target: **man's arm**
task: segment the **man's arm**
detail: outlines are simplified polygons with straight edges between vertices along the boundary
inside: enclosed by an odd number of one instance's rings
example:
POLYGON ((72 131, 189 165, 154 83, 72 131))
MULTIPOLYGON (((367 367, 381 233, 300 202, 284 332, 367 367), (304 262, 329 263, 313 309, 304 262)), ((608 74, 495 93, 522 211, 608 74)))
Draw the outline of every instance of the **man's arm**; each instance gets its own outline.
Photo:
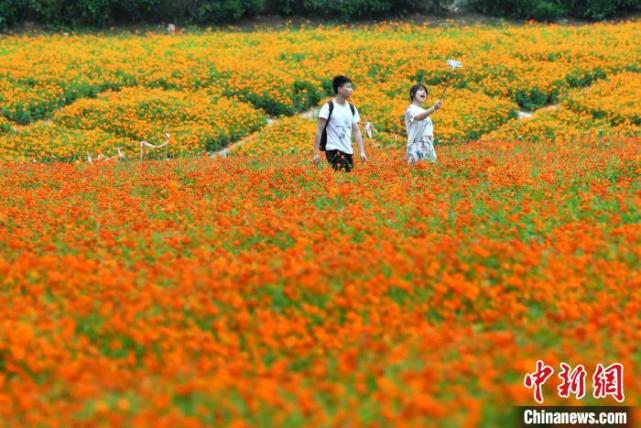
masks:
POLYGON ((361 132, 358 123, 354 123, 353 125, 352 123, 352 129, 354 136, 355 139, 359 147, 361 160, 366 161, 367 159, 364 148, 364 144, 361 132))
POLYGON ((315 136, 314 141, 314 155, 313 159, 316 164, 320 161, 320 144, 322 136, 323 130, 324 130, 327 119, 323 118, 319 118, 315 136))

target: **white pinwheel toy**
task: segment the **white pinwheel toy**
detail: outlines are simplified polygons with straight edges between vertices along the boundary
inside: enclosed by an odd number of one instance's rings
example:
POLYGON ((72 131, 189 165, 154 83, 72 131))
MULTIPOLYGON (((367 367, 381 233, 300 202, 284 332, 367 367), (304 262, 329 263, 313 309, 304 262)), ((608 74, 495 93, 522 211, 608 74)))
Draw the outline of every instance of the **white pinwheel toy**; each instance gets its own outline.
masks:
POLYGON ((449 58, 446 62, 450 67, 452 71, 458 68, 462 68, 462 66, 461 62, 456 60, 450 59, 449 58))
MULTIPOLYGON (((449 66, 451 71, 455 71, 455 70, 463 67, 461 62, 457 60, 452 59, 448 59, 446 62, 448 66, 449 66)), ((449 82, 448 84, 444 89, 440 97, 441 100, 444 97, 445 93, 449 86, 449 82)))

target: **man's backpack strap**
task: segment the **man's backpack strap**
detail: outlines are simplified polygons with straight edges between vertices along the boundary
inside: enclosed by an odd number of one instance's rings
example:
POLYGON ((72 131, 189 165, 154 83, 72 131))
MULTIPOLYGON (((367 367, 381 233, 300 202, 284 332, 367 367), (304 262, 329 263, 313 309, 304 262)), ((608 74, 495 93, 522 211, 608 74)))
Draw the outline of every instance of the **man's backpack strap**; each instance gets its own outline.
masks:
POLYGON ((334 104, 332 100, 331 99, 328 103, 329 111, 328 120, 327 118, 326 126, 327 128, 327 124, 328 124, 332 114, 334 108, 334 104))
POLYGON ((319 148, 321 151, 325 151, 326 147, 327 139, 327 127, 331 118, 334 107, 334 103, 331 99, 328 103, 329 111, 328 117, 324 127, 323 131, 319 148))

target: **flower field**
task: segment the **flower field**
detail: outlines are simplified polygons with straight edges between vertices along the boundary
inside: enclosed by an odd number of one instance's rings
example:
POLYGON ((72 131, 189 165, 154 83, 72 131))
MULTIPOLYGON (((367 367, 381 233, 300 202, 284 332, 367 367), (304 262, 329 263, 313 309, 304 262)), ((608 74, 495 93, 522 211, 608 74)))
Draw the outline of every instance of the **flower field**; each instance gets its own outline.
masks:
POLYGON ((332 94, 330 78, 335 74, 347 73, 357 86, 353 100, 363 116, 380 130, 399 135, 404 132, 400 121, 411 84, 421 80, 430 87, 430 103, 450 84, 443 109, 435 116, 436 140, 444 144, 505 135, 515 128, 518 109, 532 111, 552 104, 564 107, 562 118, 547 116, 539 120, 561 135, 593 127, 589 122, 597 121, 602 134, 641 136, 638 108, 641 53, 637 41, 641 36, 641 25, 637 20, 618 24, 599 24, 575 27, 554 25, 437 27, 390 23, 358 28, 340 27, 256 32, 208 31, 176 36, 154 34, 13 36, 0 38, 0 157, 5 159, 70 160, 85 158, 87 150, 113 156, 117 147, 132 151, 138 141, 160 142, 167 131, 172 135, 171 156, 178 156, 218 150, 264 126, 266 115, 276 118, 294 115, 313 107, 332 94), (67 146, 35 153, 28 142, 23 154, 15 150, 15 141, 28 140, 43 126, 38 122, 50 120, 69 130, 102 130, 121 140, 108 147, 103 144, 105 138, 86 139, 66 138, 67 146), (451 73, 444 60, 457 57, 465 66, 451 73))
MULTIPOLYGON (((516 427, 513 405, 534 405, 533 393, 523 382, 539 360, 557 368, 562 361, 593 371, 596 364, 624 364, 625 406, 641 405, 641 224, 640 21, 580 26, 535 25, 437 28, 390 23, 358 28, 343 27, 251 32, 210 32, 170 36, 153 34, 10 36, 0 38, 0 344, 0 426, 307 427, 516 427), (336 73, 348 73, 355 81, 354 103, 377 130, 366 144, 368 160, 348 175, 309 163, 316 122, 298 115, 328 99, 328 80, 336 73), (450 82, 442 109, 433 116, 439 164, 404 164, 405 140, 400 120, 412 82, 427 82, 432 102, 450 82), (170 161, 135 161, 141 140, 160 144, 168 131, 170 161), (113 156, 120 148, 128 160, 89 164, 86 156, 113 156), (201 155, 239 142, 226 159, 201 155), (465 67, 450 75, 444 60, 458 57, 465 67), (532 117, 517 119, 518 110, 532 111, 532 117)), ((617 405, 613 397, 595 398, 589 388, 584 399, 558 397, 556 373, 543 387, 546 405, 617 405)))
POLYGON ((80 100, 54 113, 54 120, 62 125, 72 129, 100 129, 124 137, 134 138, 139 141, 149 136, 158 138, 164 135, 165 130, 171 131, 177 143, 172 148, 174 153, 193 153, 199 150, 213 150, 223 147, 228 143, 259 129, 266 122, 264 114, 254 109, 248 104, 204 90, 191 92, 157 89, 124 88, 120 91, 104 93, 96 99, 86 99, 80 100))
MULTIPOLYGON (((372 161, 349 176, 304 166, 305 157, 244 157, 113 164, 4 164, 0 169, 0 267, 2 319, 0 330, 0 414, 9 425, 128 425, 339 426, 349 421, 356 426, 496 426, 510 423, 510 405, 532 402, 532 393, 523 387, 522 377, 539 360, 587 365, 620 360, 625 366, 626 404, 639 403, 641 249, 641 146, 638 139, 567 144, 545 142, 483 143, 442 146, 438 168, 405 168, 401 150, 371 150, 372 161)), ((562 402, 546 384, 546 403, 562 402)))

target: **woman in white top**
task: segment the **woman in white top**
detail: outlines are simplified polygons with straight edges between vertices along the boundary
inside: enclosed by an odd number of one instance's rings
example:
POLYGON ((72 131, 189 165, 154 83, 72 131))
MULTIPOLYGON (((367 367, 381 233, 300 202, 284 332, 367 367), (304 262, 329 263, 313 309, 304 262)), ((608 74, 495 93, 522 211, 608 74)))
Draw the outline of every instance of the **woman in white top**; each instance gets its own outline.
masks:
POLYGON ((410 99, 411 103, 405 113, 405 121, 408 138, 408 142, 406 156, 408 163, 413 164, 421 160, 426 159, 432 162, 437 162, 437 157, 433 145, 433 125, 429 116, 441 107, 442 101, 438 100, 433 106, 426 110, 423 106, 427 98, 428 92, 426 87, 421 84, 416 84, 410 90, 410 99))

